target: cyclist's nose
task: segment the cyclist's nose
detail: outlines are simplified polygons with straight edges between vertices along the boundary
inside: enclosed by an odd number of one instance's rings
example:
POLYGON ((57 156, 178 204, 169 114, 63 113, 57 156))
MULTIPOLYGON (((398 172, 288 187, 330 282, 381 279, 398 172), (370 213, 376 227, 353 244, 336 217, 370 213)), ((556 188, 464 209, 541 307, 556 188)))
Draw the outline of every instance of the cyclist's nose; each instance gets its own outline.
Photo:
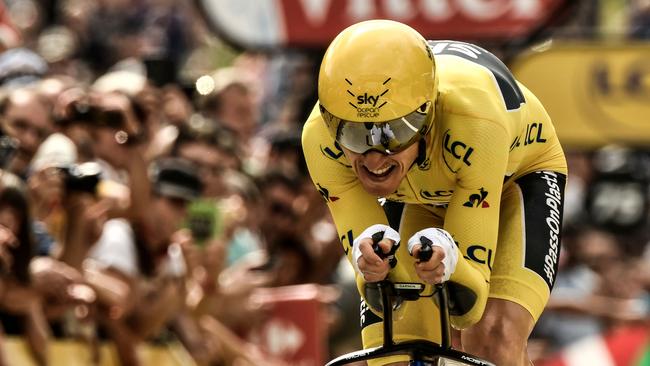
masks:
POLYGON ((370 169, 374 169, 381 168, 388 160, 388 155, 387 155, 375 150, 371 150, 363 154, 364 164, 370 169))

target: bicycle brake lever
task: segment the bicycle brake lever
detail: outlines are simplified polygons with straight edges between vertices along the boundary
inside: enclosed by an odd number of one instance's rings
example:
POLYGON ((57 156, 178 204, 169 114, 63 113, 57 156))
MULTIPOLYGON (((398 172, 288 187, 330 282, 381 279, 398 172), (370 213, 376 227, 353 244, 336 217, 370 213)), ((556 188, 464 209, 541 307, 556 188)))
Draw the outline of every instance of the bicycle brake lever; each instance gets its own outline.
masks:
POLYGON ((382 249, 379 245, 379 243, 384 237, 385 232, 383 230, 372 235, 373 244, 372 247, 375 254, 379 256, 382 260, 388 258, 390 267, 393 268, 397 265, 397 260, 394 254, 398 246, 394 245, 388 253, 384 253, 382 249))
POLYGON ((432 256, 433 252, 432 247, 433 242, 425 236, 421 236, 420 239, 421 246, 420 250, 418 254, 418 259, 422 262, 426 262, 430 260, 432 256))

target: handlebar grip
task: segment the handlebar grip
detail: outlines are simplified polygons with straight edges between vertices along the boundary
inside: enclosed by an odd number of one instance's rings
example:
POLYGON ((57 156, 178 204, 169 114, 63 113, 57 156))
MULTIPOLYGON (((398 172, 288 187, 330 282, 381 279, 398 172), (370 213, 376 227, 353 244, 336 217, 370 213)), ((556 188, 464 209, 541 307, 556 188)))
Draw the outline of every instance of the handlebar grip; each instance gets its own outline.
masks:
POLYGON ((397 258, 395 257, 395 253, 398 245, 394 245, 388 253, 384 253, 382 249, 379 245, 379 243, 384 237, 385 232, 383 230, 372 235, 373 245, 373 250, 377 256, 379 256, 382 260, 388 258, 390 267, 393 268, 397 265, 397 258))
POLYGON ((421 246, 420 250, 418 254, 418 259, 422 262, 426 262, 430 260, 432 256, 433 252, 432 246, 433 242, 425 236, 421 236, 420 239, 421 246))
POLYGON ((387 254, 383 252, 380 246, 379 247, 379 242, 383 239, 385 231, 381 231, 372 235, 373 244, 372 246, 374 253, 380 257, 382 259, 386 258, 387 254))

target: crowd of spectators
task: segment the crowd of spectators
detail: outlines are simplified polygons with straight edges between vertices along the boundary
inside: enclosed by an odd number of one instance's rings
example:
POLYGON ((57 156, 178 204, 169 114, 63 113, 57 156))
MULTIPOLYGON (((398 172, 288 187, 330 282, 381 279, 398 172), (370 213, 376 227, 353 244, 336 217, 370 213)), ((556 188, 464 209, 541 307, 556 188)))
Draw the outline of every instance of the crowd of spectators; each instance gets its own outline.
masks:
MULTIPOLYGON (((92 350, 105 341, 113 342, 122 365, 139 365, 138 346, 148 342, 180 341, 198 365, 282 365, 246 335, 269 315, 256 296, 258 289, 308 283, 319 285, 332 355, 357 348, 358 296, 325 203, 307 176, 300 146, 300 130, 306 114, 313 105, 318 58, 310 54, 289 51, 273 54, 237 53, 219 42, 206 28, 191 1, 155 0, 6 0, 0 15, 4 22, 0 27, 0 263, 0 365, 12 365, 10 356, 3 351, 3 338, 19 336, 27 340, 35 364, 48 366, 48 344, 54 338, 79 340, 92 350)), ((607 226, 597 220, 604 197, 597 198, 592 190, 604 173, 597 170, 599 155, 590 151, 569 153, 570 176, 566 209, 567 223, 558 281, 549 306, 534 334, 543 356, 584 336, 600 333, 621 323, 647 321, 650 307, 650 252, 646 250, 648 177, 628 176, 641 186, 639 219, 607 226)), ((640 37, 646 29, 648 2, 634 1, 639 10, 630 32, 640 37)), ((634 151, 624 157, 636 156, 641 165, 647 160, 644 152, 634 151)))
MULTIPOLYGON (((330 332, 345 336, 346 330, 337 331, 341 286, 353 286, 347 274, 336 270, 343 254, 324 202, 307 177, 300 147, 300 125, 312 93, 314 64, 307 55, 285 54, 272 57, 231 51, 205 29, 192 2, 162 1, 24 1, 7 1, 3 12, 10 36, 4 37, 0 63, 1 188, 0 193, 0 312, 2 331, 0 364, 12 365, 12 356, 3 351, 3 339, 18 336, 26 340, 35 364, 48 365, 48 345, 55 339, 75 339, 92 349, 107 341, 113 343, 122 365, 140 365, 138 346, 147 343, 180 342, 198 365, 283 365, 247 335, 270 315, 256 295, 259 289, 308 283, 317 284, 330 332)), ((348 302, 354 315, 359 304, 348 302)))
POLYGON ((607 146, 595 151, 574 151, 566 154, 571 178, 568 182, 561 254, 557 279, 548 304, 533 332, 532 340, 534 357, 544 359, 584 340, 602 337, 613 333, 650 325, 650 235, 648 217, 649 173, 650 154, 647 149, 607 146))

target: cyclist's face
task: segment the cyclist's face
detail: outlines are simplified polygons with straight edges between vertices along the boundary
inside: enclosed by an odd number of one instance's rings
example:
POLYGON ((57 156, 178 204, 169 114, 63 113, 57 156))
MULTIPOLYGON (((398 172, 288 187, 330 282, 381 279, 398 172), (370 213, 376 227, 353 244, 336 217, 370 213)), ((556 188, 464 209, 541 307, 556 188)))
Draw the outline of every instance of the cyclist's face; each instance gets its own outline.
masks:
POLYGON ((361 183, 363 187, 368 193, 378 196, 386 196, 395 192, 411 166, 417 157, 418 153, 418 144, 414 143, 409 147, 399 153, 392 155, 386 155, 374 150, 369 151, 364 154, 359 154, 343 148, 344 153, 350 162, 354 171, 361 183))

